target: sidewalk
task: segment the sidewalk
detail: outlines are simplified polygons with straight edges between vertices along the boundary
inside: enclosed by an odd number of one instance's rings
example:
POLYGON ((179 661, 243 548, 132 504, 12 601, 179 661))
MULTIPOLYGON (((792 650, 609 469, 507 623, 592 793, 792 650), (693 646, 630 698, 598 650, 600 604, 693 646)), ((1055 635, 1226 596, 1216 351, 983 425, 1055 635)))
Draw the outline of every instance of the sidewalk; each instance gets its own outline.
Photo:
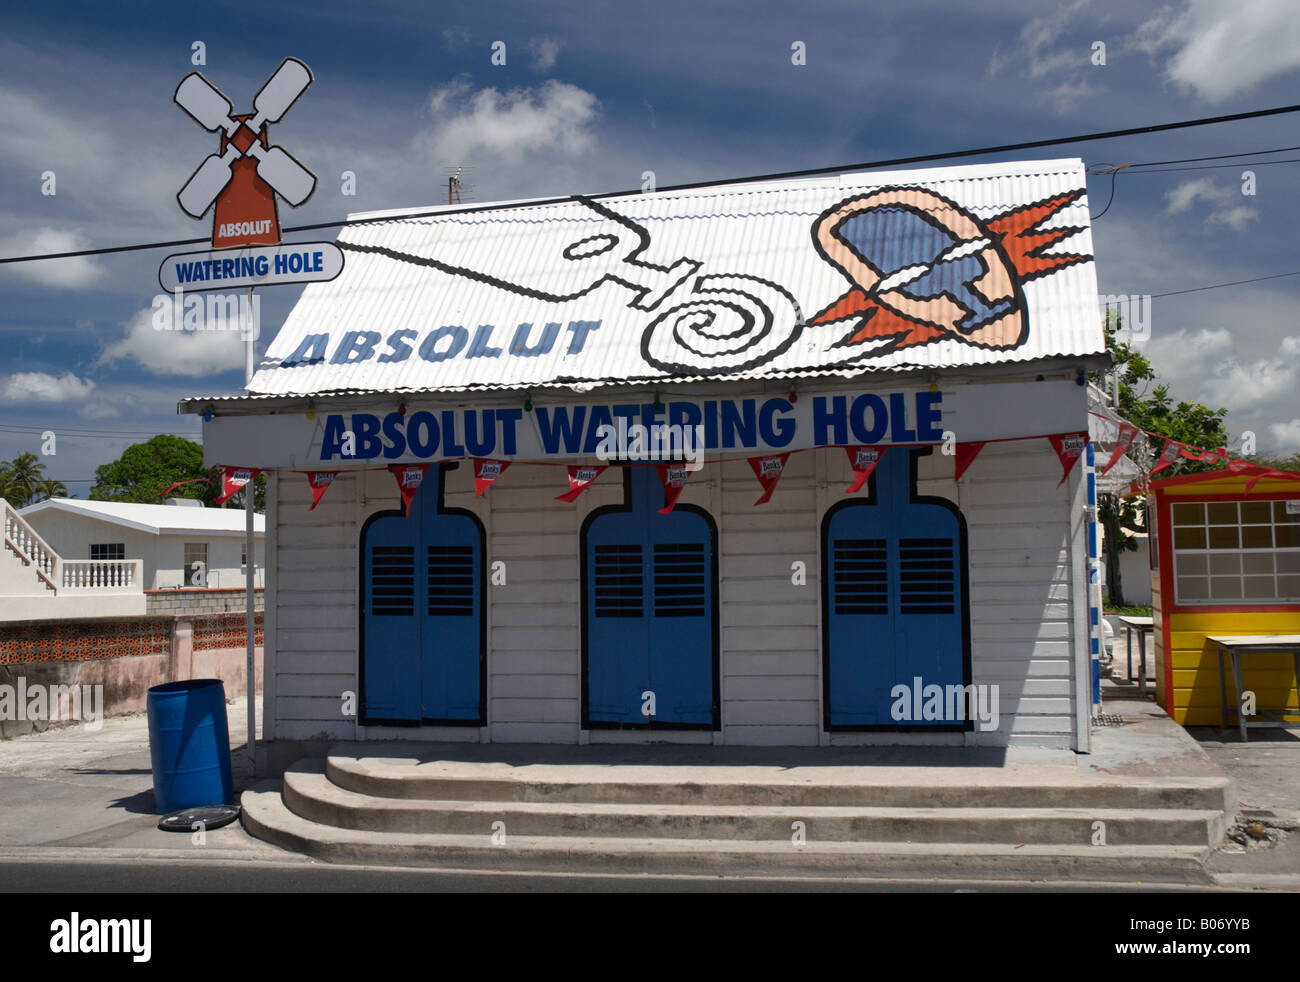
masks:
MULTIPOLYGON (((206 833, 206 845, 195 845, 191 835, 159 831, 154 810, 147 716, 142 713, 105 719, 101 730, 89 733, 80 723, 0 741, 0 852, 52 858, 69 857, 69 850, 207 858, 230 857, 231 853, 273 860, 303 860, 246 835, 238 822, 206 833)), ((233 775, 237 795, 250 782, 244 749, 247 722, 246 705, 242 697, 227 706, 233 749, 233 775)))
MULTIPOLYGON (((1251 731, 1248 743, 1242 744, 1237 727, 1188 727, 1187 732, 1237 784, 1238 816, 1284 830, 1279 842, 1272 848, 1245 849, 1234 843, 1226 843, 1211 860, 1207 868, 1223 885, 1237 887, 1274 883, 1281 889, 1300 890, 1300 725, 1283 728, 1251 731)), ((1136 677, 1141 665, 1134 636, 1133 679, 1127 678, 1127 651, 1124 632, 1120 631, 1115 638, 1112 676, 1103 679, 1103 712, 1114 712, 1111 706, 1138 706, 1136 677)), ((1149 639, 1147 646, 1147 704, 1154 706, 1155 690, 1154 658, 1149 639)), ((1094 732, 1105 733, 1105 727, 1094 732)))
MULTIPOLYGON (((206 845, 195 845, 190 835, 158 831, 153 801, 147 718, 140 714, 108 719, 98 732, 86 732, 79 724, 0 741, 0 857, 65 864, 79 860, 178 860, 197 863, 243 861, 273 865, 320 865, 317 861, 249 837, 238 822, 207 833, 206 845)), ((1234 729, 1195 728, 1192 733, 1202 747, 1238 784, 1241 807, 1271 812, 1282 825, 1300 816, 1300 729, 1268 731, 1242 746, 1234 729)), ((1186 741, 1172 741, 1144 718, 1157 708, 1132 699, 1131 689, 1108 686, 1106 711, 1124 717, 1123 726, 1096 728, 1094 754, 1071 758, 1082 773, 1179 773, 1197 763, 1187 757, 1186 741)), ((1208 867, 1222 888, 1300 891, 1300 831, 1286 834, 1276 848, 1217 852, 1208 867)), ((246 719, 244 699, 228 705, 236 793, 252 784, 243 750, 246 719)))

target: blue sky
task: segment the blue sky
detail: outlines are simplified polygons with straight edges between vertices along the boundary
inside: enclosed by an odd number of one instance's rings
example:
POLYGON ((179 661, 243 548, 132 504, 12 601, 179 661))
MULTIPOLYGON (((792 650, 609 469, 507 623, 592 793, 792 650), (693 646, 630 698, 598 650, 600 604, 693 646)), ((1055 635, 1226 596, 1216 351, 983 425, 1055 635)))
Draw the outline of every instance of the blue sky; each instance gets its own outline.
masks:
MULTIPOLYGON (((337 219, 349 212, 440 203, 451 165, 472 165, 470 201, 635 188, 650 169, 660 185, 839 164, 1120 128, 1290 104, 1300 79, 1300 27, 1287 1, 1139 3, 916 0, 904 3, 709 3, 604 4, 550 1, 544 4, 49 4, 4 10, 0 47, 0 256, 204 236, 211 226, 183 215, 174 197, 213 141, 171 103, 172 91, 191 65, 192 42, 207 46, 202 72, 243 108, 285 54, 310 64, 316 81, 272 134, 321 178, 316 194, 301 209, 280 208, 284 225, 337 219), (794 41, 806 44, 806 66, 790 64, 794 41), (356 195, 342 195, 342 172, 356 173, 356 195), (506 44, 506 65, 491 64, 495 41, 506 44), (41 194, 45 171, 56 173, 55 195, 41 194), (1105 65, 1092 64, 1097 41, 1105 43, 1105 65)), ((47 471, 84 497, 95 468, 154 432, 200 433, 197 420, 174 414, 179 397, 239 390, 243 356, 233 335, 168 335, 163 344, 146 319, 164 249, 79 260, 0 267, 0 459, 40 447, 42 430, 59 435, 47 471)), ((1226 168, 1120 174, 1112 207, 1093 227, 1100 289, 1105 294, 1157 294, 1300 269, 1294 230, 1300 217, 1300 164, 1224 161, 1226 168), (1256 173, 1255 195, 1241 194, 1245 169, 1256 173)), ((1155 300, 1146 349, 1176 396, 1228 407, 1231 432, 1254 432, 1260 451, 1300 452, 1299 277, 1155 300)), ((1018 156, 1080 156, 1090 164, 1157 161, 1300 145, 1300 113, 1154 136, 1052 148, 1018 156)), ((262 290, 263 346, 301 289, 262 290)), ((1093 214, 1106 203, 1111 178, 1088 178, 1093 214)))

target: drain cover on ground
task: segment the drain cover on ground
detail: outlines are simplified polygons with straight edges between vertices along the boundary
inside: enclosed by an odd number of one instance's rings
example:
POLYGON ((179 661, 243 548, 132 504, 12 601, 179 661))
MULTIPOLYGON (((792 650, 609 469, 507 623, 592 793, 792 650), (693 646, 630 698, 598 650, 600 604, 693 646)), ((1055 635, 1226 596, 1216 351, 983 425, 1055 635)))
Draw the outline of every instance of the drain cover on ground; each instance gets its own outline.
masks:
POLYGON ((239 806, 205 806, 181 810, 164 816, 158 821, 158 829, 166 831, 189 833, 201 828, 206 831, 222 827, 231 823, 239 817, 240 811, 239 806))
POLYGON ((1123 716, 1115 714, 1103 714, 1092 717, 1092 725, 1102 727, 1122 726, 1124 722, 1123 716))

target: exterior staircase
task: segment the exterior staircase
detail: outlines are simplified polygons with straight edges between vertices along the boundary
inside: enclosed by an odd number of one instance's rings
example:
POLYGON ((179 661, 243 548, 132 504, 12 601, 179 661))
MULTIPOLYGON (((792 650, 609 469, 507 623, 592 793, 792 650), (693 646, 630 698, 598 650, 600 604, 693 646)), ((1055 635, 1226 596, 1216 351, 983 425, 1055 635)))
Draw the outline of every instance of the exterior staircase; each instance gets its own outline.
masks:
MULTIPOLYGON (((704 748, 718 753, 692 763, 637 763, 663 757, 658 748, 531 748, 485 745, 473 749, 348 745, 292 766, 280 781, 266 781, 243 793, 243 823, 251 835, 332 862, 573 873, 885 878, 1142 880, 1192 884, 1212 883, 1203 864, 1220 842, 1235 804, 1230 781, 1222 772, 1179 777, 1117 776, 1038 766, 897 766, 898 748, 801 750, 796 764, 765 764, 732 748, 704 748)), ((910 757, 921 762, 948 748, 926 748, 910 757)))
POLYGON ((1 592, 9 596, 41 598, 85 595, 142 594, 143 559, 111 560, 70 560, 60 557, 6 499, 0 498, 0 520, 3 526, 3 555, 0 560, 6 567, 0 576, 1 592))

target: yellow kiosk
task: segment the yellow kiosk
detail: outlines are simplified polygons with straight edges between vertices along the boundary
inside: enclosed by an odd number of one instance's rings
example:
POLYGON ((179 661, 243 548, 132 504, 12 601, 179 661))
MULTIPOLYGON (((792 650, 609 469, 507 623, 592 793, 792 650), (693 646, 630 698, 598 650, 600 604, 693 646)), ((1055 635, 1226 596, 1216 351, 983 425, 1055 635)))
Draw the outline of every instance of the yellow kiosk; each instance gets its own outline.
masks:
POLYGON ((1182 725, 1238 725, 1245 740, 1247 726, 1300 725, 1296 683, 1300 672, 1300 476, 1268 476, 1223 470, 1152 481, 1147 504, 1156 541, 1151 551, 1157 701, 1182 725), (1267 716, 1273 722, 1247 721, 1267 716))

